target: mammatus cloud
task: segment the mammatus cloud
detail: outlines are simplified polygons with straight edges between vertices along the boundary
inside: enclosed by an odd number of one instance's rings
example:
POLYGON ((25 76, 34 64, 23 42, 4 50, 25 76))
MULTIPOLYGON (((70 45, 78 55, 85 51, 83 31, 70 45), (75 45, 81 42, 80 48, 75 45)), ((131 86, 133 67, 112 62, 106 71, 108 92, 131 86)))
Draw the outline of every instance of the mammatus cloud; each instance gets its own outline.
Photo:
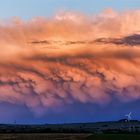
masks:
POLYGON ((38 18, 34 18, 27 22, 23 22, 18 19, 14 19, 7 24, 1 23, 0 28, 0 102, 6 102, 25 105, 35 112, 39 112, 40 108, 56 110, 56 107, 65 108, 65 104, 71 104, 74 102, 103 104, 110 102, 114 98, 124 102, 140 99, 140 21, 140 11, 130 11, 119 13, 117 13, 111 10, 105 10, 105 11, 96 16, 90 17, 69 13, 60 14, 48 19, 38 18))

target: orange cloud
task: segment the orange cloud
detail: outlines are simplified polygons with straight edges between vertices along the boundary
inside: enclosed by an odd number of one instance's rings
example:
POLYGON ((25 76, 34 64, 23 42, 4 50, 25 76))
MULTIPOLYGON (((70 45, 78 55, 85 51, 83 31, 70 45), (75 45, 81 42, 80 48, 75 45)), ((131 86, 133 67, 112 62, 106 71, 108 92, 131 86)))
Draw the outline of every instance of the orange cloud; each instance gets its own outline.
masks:
POLYGON ((132 101, 140 98, 140 41, 139 43, 140 35, 140 11, 130 11, 119 13, 117 13, 111 10, 105 10, 105 11, 96 16, 90 17, 69 13, 61 14, 49 19, 35 18, 27 22, 23 22, 18 19, 14 19, 5 25, 1 23, 0 27, 0 102, 8 102, 16 104, 24 104, 36 112, 36 108, 42 107, 54 109, 59 106, 64 107, 64 104, 70 104, 76 101, 84 103, 90 102, 91 103, 103 104, 109 102, 114 97, 122 101, 132 101))

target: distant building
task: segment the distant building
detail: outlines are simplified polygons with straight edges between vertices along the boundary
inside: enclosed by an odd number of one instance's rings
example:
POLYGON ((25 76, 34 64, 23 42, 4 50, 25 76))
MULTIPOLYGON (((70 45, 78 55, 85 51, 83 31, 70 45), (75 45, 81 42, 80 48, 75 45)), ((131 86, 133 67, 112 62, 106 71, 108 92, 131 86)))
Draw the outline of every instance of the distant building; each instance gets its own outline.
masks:
POLYGON ((138 122, 138 120, 131 120, 125 119, 121 119, 117 122, 138 122))
POLYGON ((126 119, 121 119, 117 122, 128 122, 130 120, 126 119))

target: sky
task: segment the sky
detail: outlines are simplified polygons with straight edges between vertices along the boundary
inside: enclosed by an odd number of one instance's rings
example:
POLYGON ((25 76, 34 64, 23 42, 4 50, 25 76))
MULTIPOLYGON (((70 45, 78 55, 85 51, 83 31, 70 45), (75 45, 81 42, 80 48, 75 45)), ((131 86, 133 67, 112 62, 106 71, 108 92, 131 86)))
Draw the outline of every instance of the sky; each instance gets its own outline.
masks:
POLYGON ((5 0, 0 2, 0 90, 0 117, 0 123, 29 123, 60 123, 83 122, 110 121, 125 118, 125 114, 132 112, 132 119, 140 119, 140 111, 139 107, 140 103, 140 19, 140 4, 139 0, 55 0, 25 0, 21 1, 17 0, 5 0))
POLYGON ((26 20, 32 18, 32 17, 41 16, 47 17, 57 13, 59 11, 75 11, 90 15, 96 13, 97 13, 105 8, 111 8, 118 11, 130 9, 139 9, 140 5, 140 4, 139 0, 19 0, 11 0, 13 1, 8 0, 4 0, 0 2, 0 18, 5 19, 13 17, 19 17, 26 20))

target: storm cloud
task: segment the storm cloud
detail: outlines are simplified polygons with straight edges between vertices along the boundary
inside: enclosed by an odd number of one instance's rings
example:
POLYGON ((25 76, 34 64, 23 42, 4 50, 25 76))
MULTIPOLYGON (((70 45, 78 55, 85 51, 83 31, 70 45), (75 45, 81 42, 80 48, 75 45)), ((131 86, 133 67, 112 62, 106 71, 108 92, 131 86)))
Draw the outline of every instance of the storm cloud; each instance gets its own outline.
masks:
POLYGON ((44 110, 58 110, 55 108, 65 108, 65 104, 71 104, 74 102, 102 104, 106 104, 112 100, 113 97, 123 102, 128 102, 140 99, 140 10, 117 13, 109 9, 95 16, 90 17, 69 12, 46 19, 40 17, 31 19, 30 21, 24 22, 19 19, 15 18, 9 21, 1 21, 0 28, 0 102, 6 102, 14 104, 25 105, 31 109, 34 113, 41 113, 41 108, 44 110))

